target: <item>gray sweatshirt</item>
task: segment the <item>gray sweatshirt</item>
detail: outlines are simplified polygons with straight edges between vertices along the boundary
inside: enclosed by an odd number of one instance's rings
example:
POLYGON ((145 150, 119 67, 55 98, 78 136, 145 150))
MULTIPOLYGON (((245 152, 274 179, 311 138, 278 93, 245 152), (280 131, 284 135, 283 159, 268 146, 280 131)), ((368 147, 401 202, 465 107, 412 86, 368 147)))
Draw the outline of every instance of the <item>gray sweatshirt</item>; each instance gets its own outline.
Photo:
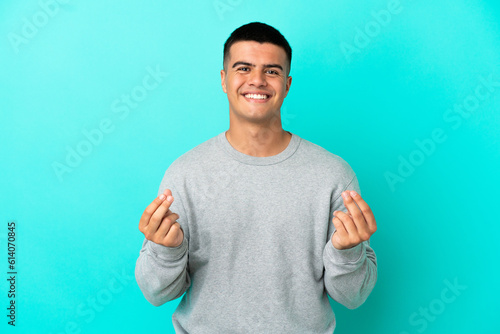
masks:
POLYGON ((346 189, 354 190, 361 194, 357 178, 350 166, 340 157, 294 134, 285 150, 275 156, 257 157, 247 155, 233 148, 223 132, 192 149, 175 160, 166 171, 157 194, 169 188, 175 197, 170 209, 179 215, 178 222, 184 232, 184 241, 177 247, 166 247, 144 239, 136 264, 135 275, 138 284, 146 299, 156 307, 183 296, 172 317, 173 325, 177 333, 203 334, 220 333, 297 333, 332 334, 337 322, 327 296, 350 309, 358 308, 367 299, 377 280, 376 256, 368 240, 350 249, 337 250, 330 239, 335 229, 332 220, 335 209, 347 212, 340 194, 346 189))

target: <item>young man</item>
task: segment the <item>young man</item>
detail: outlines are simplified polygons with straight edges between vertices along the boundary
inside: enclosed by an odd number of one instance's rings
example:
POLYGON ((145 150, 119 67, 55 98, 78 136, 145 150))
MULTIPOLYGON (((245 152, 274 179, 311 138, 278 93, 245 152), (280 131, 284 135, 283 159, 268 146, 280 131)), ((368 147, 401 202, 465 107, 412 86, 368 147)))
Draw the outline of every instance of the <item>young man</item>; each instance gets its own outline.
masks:
POLYGON ((224 44, 224 68, 221 72, 222 89, 227 95, 229 103, 230 128, 182 155, 169 166, 160 185, 158 196, 145 210, 138 226, 145 237, 136 266, 135 277, 147 301, 158 306, 184 295, 172 317, 175 333, 333 333, 337 323, 327 296, 351 309, 359 307, 372 291, 377 279, 376 255, 369 244, 369 238, 376 230, 376 222, 372 212, 361 196, 357 177, 349 165, 341 158, 310 142, 281 128, 280 108, 290 88, 291 49, 285 38, 275 29, 262 23, 254 22, 236 29, 224 44))

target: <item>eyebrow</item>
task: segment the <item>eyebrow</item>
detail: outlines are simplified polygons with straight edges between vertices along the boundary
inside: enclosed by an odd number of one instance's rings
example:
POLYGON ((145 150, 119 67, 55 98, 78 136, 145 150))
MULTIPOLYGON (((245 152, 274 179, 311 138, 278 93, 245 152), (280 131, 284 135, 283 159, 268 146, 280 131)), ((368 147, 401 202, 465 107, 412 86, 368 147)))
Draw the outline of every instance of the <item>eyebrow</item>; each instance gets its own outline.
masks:
MULTIPOLYGON (((232 68, 235 68, 236 66, 243 65, 248 66, 255 67, 255 64, 247 63, 249 62, 238 61, 233 64, 232 68)), ((279 68, 282 72, 283 70, 283 69, 281 65, 277 64, 264 64, 263 67, 266 68, 272 68, 270 67, 279 68)))

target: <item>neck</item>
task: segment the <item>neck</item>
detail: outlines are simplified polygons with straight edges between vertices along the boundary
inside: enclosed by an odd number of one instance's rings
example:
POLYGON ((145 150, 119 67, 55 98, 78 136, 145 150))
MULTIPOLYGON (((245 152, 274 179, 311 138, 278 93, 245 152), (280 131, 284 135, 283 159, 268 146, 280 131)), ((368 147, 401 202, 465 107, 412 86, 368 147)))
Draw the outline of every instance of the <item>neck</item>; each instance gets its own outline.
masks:
POLYGON ((232 125, 226 133, 226 137, 230 144, 238 151, 251 156, 260 157, 274 156, 282 152, 287 148, 292 136, 291 134, 281 128, 281 121, 278 127, 274 126, 267 127, 257 126, 249 127, 251 126, 239 127, 232 125))

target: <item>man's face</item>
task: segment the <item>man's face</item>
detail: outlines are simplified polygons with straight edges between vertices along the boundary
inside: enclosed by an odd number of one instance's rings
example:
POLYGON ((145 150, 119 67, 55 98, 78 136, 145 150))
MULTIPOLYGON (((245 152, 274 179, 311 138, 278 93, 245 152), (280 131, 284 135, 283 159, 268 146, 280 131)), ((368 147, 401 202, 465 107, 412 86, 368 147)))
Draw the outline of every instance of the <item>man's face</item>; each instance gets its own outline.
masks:
POLYGON ((271 43, 260 43, 253 41, 238 41, 231 46, 228 59, 225 65, 227 71, 221 70, 222 89, 227 95, 229 101, 231 116, 243 120, 262 123, 270 120, 279 115, 281 106, 290 88, 292 77, 287 77, 288 67, 288 60, 284 49, 271 43))

